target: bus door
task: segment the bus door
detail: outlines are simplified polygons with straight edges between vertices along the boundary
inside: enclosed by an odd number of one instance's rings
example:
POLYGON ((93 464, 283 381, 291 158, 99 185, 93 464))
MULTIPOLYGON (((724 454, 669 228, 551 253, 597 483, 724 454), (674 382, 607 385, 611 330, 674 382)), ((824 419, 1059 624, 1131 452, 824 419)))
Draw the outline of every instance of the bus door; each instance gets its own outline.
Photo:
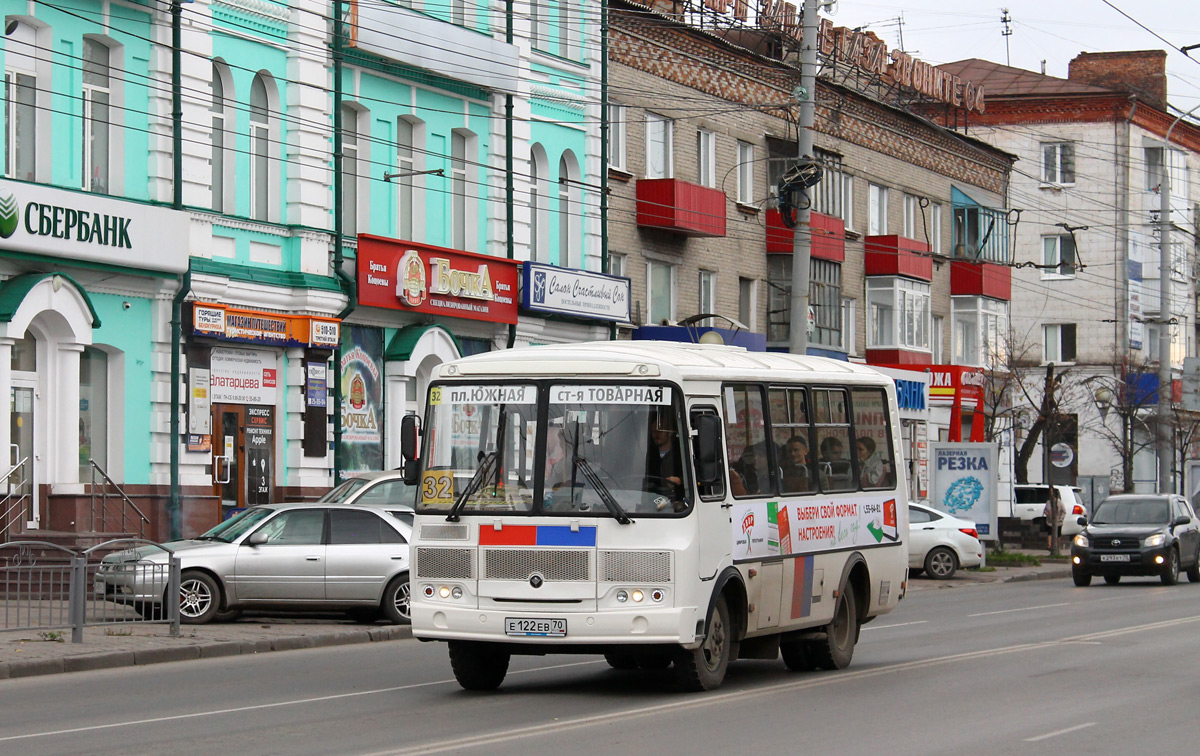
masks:
MULTIPOLYGON (((712 579, 722 566, 730 562, 729 556, 732 549, 731 499, 728 495, 727 480, 723 478, 713 485, 699 485, 693 515, 696 521, 699 552, 699 578, 712 579)), ((703 400, 690 403, 689 408, 690 425, 694 428, 696 418, 704 414, 718 415, 715 404, 703 400)), ((722 461, 722 469, 728 469, 728 465, 722 461)), ((693 457, 693 467, 697 466, 693 457)))

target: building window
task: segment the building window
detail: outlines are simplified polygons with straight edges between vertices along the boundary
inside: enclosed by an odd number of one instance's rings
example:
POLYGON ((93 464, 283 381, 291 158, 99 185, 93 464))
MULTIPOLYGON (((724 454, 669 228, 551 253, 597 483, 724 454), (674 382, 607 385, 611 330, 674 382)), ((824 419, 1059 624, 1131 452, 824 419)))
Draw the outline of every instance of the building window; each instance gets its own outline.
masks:
POLYGON ((576 60, 580 59, 579 34, 579 14, 576 3, 569 0, 560 0, 559 4, 560 22, 560 56, 570 60, 576 60))
POLYGON ((711 188, 715 187, 715 162, 716 158, 715 149, 715 135, 712 131, 697 130, 697 157, 698 173, 697 180, 700 185, 711 188))
POLYGON ((810 189, 813 210, 820 213, 845 220, 845 183, 848 178, 842 170, 842 156, 825 150, 815 149, 815 155, 822 167, 822 175, 820 183, 810 189))
POLYGON ((531 149, 530 168, 530 249, 531 261, 549 263, 549 225, 548 158, 542 145, 534 144, 531 149))
POLYGON ((1044 326, 1044 362, 1057 364, 1074 362, 1076 358, 1076 324, 1049 324, 1044 326))
POLYGON ((842 337, 840 346, 842 350, 849 354, 857 354, 855 347, 855 332, 856 300, 849 298, 842 298, 842 312, 841 316, 842 328, 841 332, 842 337))
MULTIPOLYGON (((711 314, 716 313, 716 273, 709 270, 700 270, 698 285, 698 314, 711 314)), ((711 320, 706 320, 704 324, 712 325, 711 320)))
POLYGON ((223 212, 225 207, 226 170, 230 163, 227 159, 226 134, 226 109, 228 105, 225 89, 225 71, 222 66, 214 62, 212 68, 212 98, 210 106, 212 137, 211 135, 211 207, 216 212, 223 212))
POLYGON ((5 46, 5 154, 4 177, 27 181, 35 181, 36 167, 37 87, 36 66, 36 31, 32 26, 18 21, 14 30, 8 35, 5 46))
POLYGON ((739 322, 752 332, 756 331, 757 289, 755 279, 739 277, 739 322))
POLYGON ((956 296, 951 298, 952 302, 953 364, 981 366, 992 369, 1001 367, 1007 361, 1008 308, 1005 302, 984 297, 968 296, 956 296))
POLYGON ((577 163, 572 152, 566 150, 560 158, 558 190, 559 266, 583 268, 583 257, 578 233, 579 223, 578 214, 574 208, 579 207, 579 198, 575 195, 579 192, 577 163))
POLYGON ((609 167, 623 172, 626 168, 626 142, 625 119, 625 106, 611 103, 608 106, 609 167))
POLYGON ((610 253, 608 261, 608 274, 615 276, 627 277, 627 255, 620 253, 610 253))
POLYGON ((1075 184, 1075 155, 1073 143, 1067 142, 1042 144, 1043 165, 1042 179, 1044 183, 1060 185, 1075 184))
POLYGON ((904 193, 903 200, 904 224, 903 236, 906 238, 916 240, 923 236, 923 229, 918 229, 918 218, 921 212, 918 197, 904 193))
POLYGON ((1011 262, 1008 244, 1009 231, 1007 213, 1000 209, 985 207, 957 188, 952 186, 953 216, 952 240, 954 257, 1004 264, 1011 262))
POLYGON ((1074 237, 1068 234, 1042 237, 1044 254, 1043 265, 1043 278, 1074 277, 1076 270, 1076 251, 1074 237))
POLYGON ((450 17, 451 23, 460 26, 466 26, 466 0, 449 0, 450 17))
POLYGON ((647 300, 648 320, 650 324, 656 325, 674 321, 674 290, 675 266, 664 262, 649 260, 647 264, 647 300))
POLYGON ((944 360, 944 350, 943 346, 944 338, 944 320, 943 316, 937 315, 932 316, 931 339, 932 355, 931 360, 932 364, 943 364, 944 360))
POLYGON ((1146 191, 1157 192, 1161 184, 1162 180, 1163 153, 1164 151, 1162 147, 1146 147, 1144 150, 1144 162, 1146 174, 1146 191))
POLYGON ((250 182, 251 195, 250 212, 253 219, 264 221, 269 220, 270 200, 270 189, 272 181, 270 138, 271 123, 267 87, 263 77, 260 73, 253 80, 250 96, 250 182))
POLYGON ((871 183, 869 187, 868 206, 868 235, 875 236, 887 234, 888 197, 888 188, 871 183))
POLYGON ((737 146, 737 202, 744 205, 755 205, 754 184, 754 145, 746 142, 738 141, 737 146))
POLYGON ((536 49, 546 49, 549 41, 548 24, 548 7, 544 4, 547 0, 530 0, 529 7, 531 30, 531 46, 536 49))
MULTIPOLYGON (((808 341, 812 344, 842 349, 845 342, 842 330, 843 307, 841 281, 841 267, 839 263, 818 259, 810 259, 810 274, 809 303, 813 325, 808 341)), ((768 255, 768 341, 778 343, 790 342, 791 335, 791 293, 792 255, 768 255)), ((807 318, 801 322, 808 323, 807 318)))
POLYGON ((108 193, 109 184, 110 108, 111 100, 110 77, 110 49, 98 40, 85 37, 83 47, 83 188, 87 191, 104 194, 108 193))
POLYGON ((398 216, 397 221, 399 238, 406 240, 413 240, 415 235, 414 222, 415 213, 414 174, 417 170, 414 152, 415 125, 403 117, 397 119, 397 173, 401 174, 396 178, 398 197, 398 216))
POLYGON ((359 112, 352 106, 343 104, 341 120, 342 130, 342 158, 341 162, 342 172, 342 231, 348 235, 356 235, 358 231, 357 224, 358 212, 358 130, 359 112))
POLYGON ((896 348, 929 351, 930 347, 931 289, 930 284, 899 277, 868 277, 867 282, 868 331, 867 348, 896 348))
POLYGON ((931 251, 935 254, 942 254, 942 237, 943 209, 941 204, 935 203, 930 203, 930 217, 929 240, 931 251))
POLYGON ((467 167, 466 160, 468 141, 467 135, 456 130, 452 133, 451 164, 451 247, 460 250, 467 250, 467 167))
POLYGON ((673 176, 672 153, 672 121, 653 113, 646 112, 646 178, 669 178, 673 176))

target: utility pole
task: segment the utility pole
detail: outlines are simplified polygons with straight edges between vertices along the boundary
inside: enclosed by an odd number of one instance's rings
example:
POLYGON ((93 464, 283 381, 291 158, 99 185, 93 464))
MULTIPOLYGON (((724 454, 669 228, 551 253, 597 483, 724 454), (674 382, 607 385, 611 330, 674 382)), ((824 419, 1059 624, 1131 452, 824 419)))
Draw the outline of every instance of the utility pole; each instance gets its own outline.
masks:
POLYGON ((1172 436, 1167 423, 1167 409, 1172 397, 1172 370, 1170 352, 1170 323, 1171 319, 1170 296, 1172 261, 1170 238, 1172 225, 1170 215, 1170 193, 1171 134, 1181 120, 1200 108, 1200 103, 1175 119, 1166 132, 1161 166, 1160 197, 1160 261, 1159 280, 1160 296, 1158 426, 1157 452, 1159 476, 1158 492, 1174 492, 1172 436))
MULTIPOLYGON (((808 343, 807 327, 808 323, 811 247, 811 202, 806 201, 797 206, 793 231, 794 235, 790 303, 790 353, 803 355, 807 353, 808 343)), ((817 60, 818 8, 828 4, 820 0, 804 0, 802 15, 801 68, 797 158, 800 165, 813 159, 813 129, 815 122, 815 107, 817 60)))
MULTIPOLYGON (((1005 40, 1006 52, 1006 65, 1011 66, 1011 61, 1009 43, 1009 39, 1012 34, 1012 29, 1010 25, 1012 20, 1008 8, 1001 8, 1002 14, 1001 21, 1003 25, 1002 34, 1005 40)), ((1042 73, 1045 74, 1044 68, 1042 73)))

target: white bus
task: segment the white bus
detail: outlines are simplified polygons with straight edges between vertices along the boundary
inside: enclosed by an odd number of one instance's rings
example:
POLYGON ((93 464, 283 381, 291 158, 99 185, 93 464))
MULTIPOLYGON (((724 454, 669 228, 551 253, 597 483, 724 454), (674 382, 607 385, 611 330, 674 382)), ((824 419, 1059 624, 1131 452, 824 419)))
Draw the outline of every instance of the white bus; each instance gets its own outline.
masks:
POLYGON ((708 690, 720 685, 733 659, 782 659, 789 669, 842 668, 850 664, 861 624, 894 608, 905 592, 907 573, 907 502, 893 380, 866 367, 822 358, 751 352, 735 347, 640 341, 613 341, 497 351, 441 365, 430 384, 425 422, 409 415, 401 432, 407 477, 418 486, 414 532, 411 611, 414 637, 447 642, 454 674, 463 688, 486 691, 502 684, 512 654, 598 653, 614 668, 667 668, 686 690, 708 690))

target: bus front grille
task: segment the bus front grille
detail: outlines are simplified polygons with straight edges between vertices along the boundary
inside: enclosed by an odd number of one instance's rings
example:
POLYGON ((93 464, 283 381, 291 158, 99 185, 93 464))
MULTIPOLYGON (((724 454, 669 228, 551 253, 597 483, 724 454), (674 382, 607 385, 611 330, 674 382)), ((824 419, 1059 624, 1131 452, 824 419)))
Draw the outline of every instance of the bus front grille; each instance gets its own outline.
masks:
POLYGON ((419 578, 440 579, 473 579, 473 549, 418 547, 416 551, 416 572, 419 578))
POLYGON ((585 550, 507 549, 483 549, 482 554, 484 579, 526 581, 536 572, 546 581, 585 581, 590 579, 590 552, 585 550))
POLYGON ((671 551, 600 551, 601 582, 641 583, 665 583, 671 581, 671 551))

